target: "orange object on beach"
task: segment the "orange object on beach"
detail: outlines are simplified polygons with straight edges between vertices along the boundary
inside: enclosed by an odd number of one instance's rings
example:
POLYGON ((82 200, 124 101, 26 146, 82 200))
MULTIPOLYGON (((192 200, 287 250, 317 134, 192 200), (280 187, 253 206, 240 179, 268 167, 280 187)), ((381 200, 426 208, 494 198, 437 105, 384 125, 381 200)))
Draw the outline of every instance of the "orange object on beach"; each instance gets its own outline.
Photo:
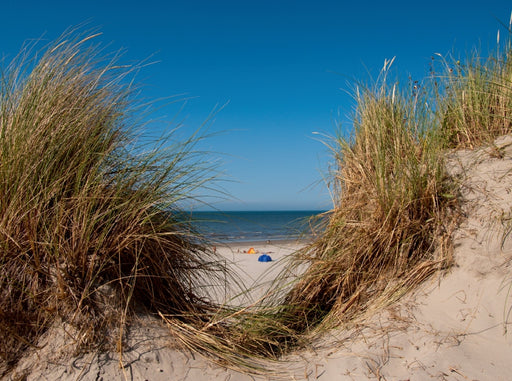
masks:
POLYGON ((255 249, 251 247, 248 251, 248 254, 256 254, 256 253, 255 249))

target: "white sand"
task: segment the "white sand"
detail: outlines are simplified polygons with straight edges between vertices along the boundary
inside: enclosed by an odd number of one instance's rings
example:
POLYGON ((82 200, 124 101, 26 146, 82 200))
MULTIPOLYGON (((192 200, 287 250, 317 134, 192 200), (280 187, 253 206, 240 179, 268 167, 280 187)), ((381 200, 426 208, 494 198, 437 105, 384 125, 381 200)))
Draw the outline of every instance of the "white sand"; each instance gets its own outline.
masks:
MULTIPOLYGON (((281 363, 283 369, 289 371, 287 379, 320 380, 364 380, 371 379, 394 380, 512 380, 512 282, 512 237, 502 242, 505 222, 510 221, 512 204, 512 136, 495 141, 503 157, 495 157, 496 150, 463 151, 452 155, 452 171, 460 175, 466 218, 455 234, 455 265, 447 274, 428 281, 415 292, 376 316, 366 325, 350 331, 334 331, 312 350, 293 355, 281 363)), ((20 361, 18 372, 27 369, 29 380, 108 380, 125 378, 129 380, 186 380, 195 381, 218 380, 250 380, 254 378, 215 365, 196 355, 169 348, 165 328, 154 321, 152 327, 135 331, 131 340, 134 349, 124 356, 124 374, 119 368, 118 355, 92 355, 70 359, 63 358, 60 353, 64 346, 65 338, 52 338, 46 348, 20 361)), ((236 252, 250 249, 248 245, 218 248, 220 253, 237 264, 246 286, 271 280, 270 270, 277 272, 282 264, 281 258, 298 247, 291 244, 270 246, 252 244, 261 252, 269 252, 276 261, 268 263, 257 262, 258 254, 245 254, 236 252)), ((255 291, 250 298, 257 299, 262 291, 255 291)))
POLYGON ((231 243, 228 245, 217 247, 217 252, 226 259, 234 273, 238 275, 242 284, 243 296, 234 297, 242 291, 236 288, 216 298, 219 303, 226 299, 229 304, 236 305, 248 305, 256 302, 266 295, 272 285, 273 281, 280 272, 284 269, 287 257, 289 255, 305 245, 305 241, 277 241, 269 243, 261 242, 253 242, 231 243), (257 260, 263 254, 270 256, 272 262, 261 262, 257 260), (251 248, 255 250, 254 254, 248 253, 251 248))

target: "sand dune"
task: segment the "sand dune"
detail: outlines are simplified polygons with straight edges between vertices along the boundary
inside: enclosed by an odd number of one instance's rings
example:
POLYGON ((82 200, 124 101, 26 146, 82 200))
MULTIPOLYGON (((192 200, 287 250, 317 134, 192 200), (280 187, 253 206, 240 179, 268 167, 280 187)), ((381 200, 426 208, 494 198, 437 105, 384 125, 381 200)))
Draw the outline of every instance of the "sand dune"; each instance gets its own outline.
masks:
MULTIPOLYGON (((454 235, 455 253, 455 265, 447 272, 429 280, 413 293, 375 316, 368 322, 349 331, 336 330, 317 343, 316 348, 289 356, 276 366, 284 373, 284 379, 325 380, 364 380, 368 379, 399 380, 512 380, 512 283, 512 237, 503 236, 512 215, 512 136, 496 139, 495 147, 473 151, 459 151, 450 155, 451 173, 459 179, 465 217, 454 235)), ((66 345, 66 335, 60 327, 47 334, 42 350, 30 352, 19 364, 14 374, 26 375, 28 380, 108 380, 125 378, 129 380, 250 380, 255 378, 217 366, 195 354, 170 348, 170 340, 163 325, 156 320, 145 319, 133 330, 130 337, 131 349, 123 354, 123 368, 119 368, 119 354, 88 354, 78 358, 69 356, 66 345)), ((300 243, 275 243, 270 245, 240 244, 217 248, 225 258, 234 262, 246 286, 269 282, 282 265, 282 258, 299 247, 300 243), (262 263, 257 261, 258 255, 242 253, 252 246, 273 256, 274 262, 262 263)), ((248 302, 261 297, 262 288, 243 301, 248 302)), ((231 298, 235 295, 226 292, 224 297, 231 298)), ((255 379, 275 379, 270 376, 255 379)))

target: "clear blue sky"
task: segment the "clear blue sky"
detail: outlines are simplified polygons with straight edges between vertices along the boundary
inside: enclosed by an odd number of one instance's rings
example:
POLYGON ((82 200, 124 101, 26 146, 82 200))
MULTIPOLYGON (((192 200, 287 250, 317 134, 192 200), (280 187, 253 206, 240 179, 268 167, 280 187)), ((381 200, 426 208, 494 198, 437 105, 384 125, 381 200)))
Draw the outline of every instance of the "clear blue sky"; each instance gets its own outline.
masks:
MULTIPOLYGON (((454 51, 461 54, 480 44, 483 50, 494 47, 499 19, 508 24, 512 4, 508 1, 321 1, 221 1, 116 1, 100 0, 78 1, 40 1, 4 0, 1 7, 0 54, 12 58, 26 40, 42 37, 48 41, 56 38, 67 28, 85 22, 102 30, 101 42, 110 44, 110 50, 126 49, 125 61, 148 59, 160 62, 145 69, 137 78, 145 85, 144 97, 157 98, 178 94, 193 97, 182 112, 185 131, 194 131, 215 106, 230 102, 216 117, 210 131, 227 131, 206 142, 205 148, 222 153, 224 177, 234 181, 223 183, 224 187, 235 199, 215 205, 222 209, 326 209, 330 207, 330 198, 323 183, 311 188, 327 170, 328 154, 313 132, 333 134, 335 119, 347 121, 354 104, 345 92, 349 78, 365 81, 378 74, 386 58, 396 56, 395 70, 419 80, 427 74, 429 59, 436 52, 444 54, 454 51)), ((159 112, 170 118, 179 110, 175 104, 159 112)))

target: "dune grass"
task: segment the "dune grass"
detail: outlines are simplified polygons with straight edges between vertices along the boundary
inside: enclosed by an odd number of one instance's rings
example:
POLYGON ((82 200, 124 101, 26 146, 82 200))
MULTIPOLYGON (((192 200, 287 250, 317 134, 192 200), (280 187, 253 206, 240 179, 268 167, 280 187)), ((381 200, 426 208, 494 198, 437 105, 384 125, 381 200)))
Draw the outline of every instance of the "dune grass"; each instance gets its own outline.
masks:
POLYGON ((402 87, 389 79, 389 61, 374 86, 355 86, 354 133, 349 137, 338 134, 326 141, 333 158, 329 185, 334 203, 316 240, 290 258, 290 263, 260 303, 240 308, 213 305, 200 290, 203 285, 222 284, 230 274, 188 222, 180 219, 179 203, 210 179, 211 167, 193 150, 200 136, 173 143, 173 131, 156 148, 145 153, 135 144, 137 123, 134 95, 129 79, 134 70, 99 56, 90 39, 67 35, 38 56, 20 56, 3 71, 0 98, 0 329, 0 375, 13 365, 27 347, 37 345, 38 338, 59 320, 74 327, 77 346, 122 346, 125 326, 137 311, 147 311, 161 317, 182 345, 213 357, 222 364, 252 373, 265 373, 264 359, 278 359, 292 349, 307 345, 315 335, 333 327, 348 326, 395 301, 431 275, 451 265, 451 233, 457 222, 457 184, 446 175, 444 156, 447 149, 470 148, 490 142, 496 136, 511 133, 511 45, 484 60, 473 54, 466 62, 440 60, 444 71, 429 82, 402 87), (103 337, 114 337, 114 344, 103 337))
POLYGON ((257 317, 244 325, 257 339, 260 353, 276 358, 309 341, 318 334, 335 327, 348 327, 395 301, 433 274, 450 266, 452 262, 451 234, 458 221, 457 181, 448 177, 444 158, 447 149, 471 148, 489 143, 496 137, 510 132, 511 99, 510 44, 503 50, 483 61, 476 53, 463 63, 441 59, 442 71, 421 83, 411 83, 404 87, 389 80, 390 61, 386 62, 380 77, 372 86, 357 85, 354 90, 355 109, 352 134, 349 138, 339 134, 326 140, 333 159, 328 185, 333 196, 333 209, 326 214, 326 222, 318 238, 307 247, 293 255, 285 271, 273 285, 269 295, 256 312, 257 317), (289 277, 300 267, 308 269, 297 278, 289 277))
POLYGON ((277 360, 294 349, 306 347, 320 334, 337 327, 353 327, 376 312, 398 300, 429 277, 447 268, 453 263, 451 235, 459 220, 457 180, 448 176, 445 160, 447 150, 475 147, 490 143, 498 136, 511 133, 510 69, 509 58, 511 47, 508 43, 505 49, 484 61, 475 53, 464 62, 441 60, 442 71, 421 82, 410 83, 403 87, 389 79, 391 62, 387 61, 379 79, 371 86, 358 85, 354 88, 355 111, 353 119, 353 134, 349 137, 339 134, 325 141, 331 152, 333 161, 328 184, 333 198, 333 209, 324 215, 325 222, 312 243, 290 257, 287 267, 274 283, 261 303, 217 317, 217 321, 232 324, 226 327, 211 320, 200 332, 180 331, 184 341, 191 340, 196 334, 209 335, 208 351, 217 355, 223 362, 251 372, 259 371, 258 363, 263 359, 277 360), (215 329, 226 329, 225 333, 215 336, 215 329))
POLYGON ((511 59, 512 49, 510 39, 501 47, 498 33, 498 46, 495 52, 485 58, 480 56, 479 52, 475 50, 467 58, 464 63, 454 59, 441 59, 444 75, 440 78, 442 86, 438 102, 441 108, 440 113, 442 118, 441 127, 442 136, 449 148, 473 148, 486 144, 490 144, 496 137, 511 133, 512 126, 512 63, 511 59))
MULTIPOLYGON (((329 181, 334 207, 327 215, 327 222, 318 239, 304 249, 294 254, 286 271, 306 265, 308 269, 292 282, 286 273, 273 285, 275 292, 264 305, 262 316, 273 306, 275 312, 271 314, 274 323, 267 325, 283 333, 281 340, 264 342, 262 352, 282 354, 328 329, 341 326, 348 327, 395 301, 433 274, 450 266, 452 249, 451 234, 459 219, 457 181, 447 176, 445 158, 447 149, 472 148, 491 143, 496 137, 511 133, 512 99, 511 43, 484 60, 475 52, 464 63, 441 58, 442 74, 434 73, 422 83, 410 83, 405 88, 388 80, 390 61, 386 62, 380 77, 373 86, 356 86, 354 93, 356 107, 353 122, 353 134, 348 138, 340 134, 327 140, 333 159, 329 181), (284 294, 280 290, 291 286, 284 294)), ((260 331, 264 337, 269 331, 268 327, 260 331)))
POLYGON ((224 262, 218 262, 204 240, 194 232, 189 223, 177 217, 180 203, 211 178, 213 172, 210 164, 194 151, 199 135, 175 142, 176 130, 170 131, 157 145, 158 149, 145 150, 137 145, 139 127, 135 90, 130 82, 137 67, 118 66, 115 57, 99 56, 100 49, 93 45, 93 38, 71 31, 42 52, 25 51, 2 71, 0 101, 0 299, 0 369, 3 373, 14 364, 27 347, 37 345, 38 338, 58 320, 74 328, 76 344, 80 347, 122 346, 124 327, 136 311, 162 313, 192 325, 216 306, 196 290, 198 286, 225 280, 224 262))
POLYGON ((313 327, 332 327, 352 319, 356 314, 392 301, 436 270, 449 264, 448 235, 450 231, 446 208, 452 198, 447 196, 452 194, 444 180, 445 175, 437 139, 432 139, 429 127, 433 119, 424 108, 424 100, 402 93, 396 84, 387 84, 384 71, 382 81, 375 89, 359 88, 356 94, 357 107, 354 122, 354 133, 352 138, 335 137, 331 148, 335 161, 331 182, 336 200, 323 236, 295 257, 296 262, 310 262, 310 267, 286 297, 285 304, 292 306, 292 311, 298 308, 303 321, 298 323, 298 331, 309 330, 313 327))
MULTIPOLYGON (((323 231, 318 239, 292 257, 287 271, 297 266, 308 266, 307 270, 296 280, 285 295, 279 295, 279 301, 271 300, 270 305, 279 306, 277 319, 280 325, 294 333, 276 347, 281 348, 292 347, 302 338, 327 329, 347 324, 364 314, 391 303, 430 275, 451 264, 449 234, 454 225, 449 208, 456 198, 446 178, 440 140, 436 138, 432 127, 436 119, 427 105, 428 92, 403 92, 396 83, 390 83, 387 76, 391 62, 387 62, 379 80, 373 88, 358 86, 354 92, 356 105, 353 136, 346 138, 338 135, 326 142, 331 150, 334 162, 331 174, 331 192, 334 196, 334 209, 330 211, 323 231)), ((283 274, 284 282, 290 280, 283 274)))

